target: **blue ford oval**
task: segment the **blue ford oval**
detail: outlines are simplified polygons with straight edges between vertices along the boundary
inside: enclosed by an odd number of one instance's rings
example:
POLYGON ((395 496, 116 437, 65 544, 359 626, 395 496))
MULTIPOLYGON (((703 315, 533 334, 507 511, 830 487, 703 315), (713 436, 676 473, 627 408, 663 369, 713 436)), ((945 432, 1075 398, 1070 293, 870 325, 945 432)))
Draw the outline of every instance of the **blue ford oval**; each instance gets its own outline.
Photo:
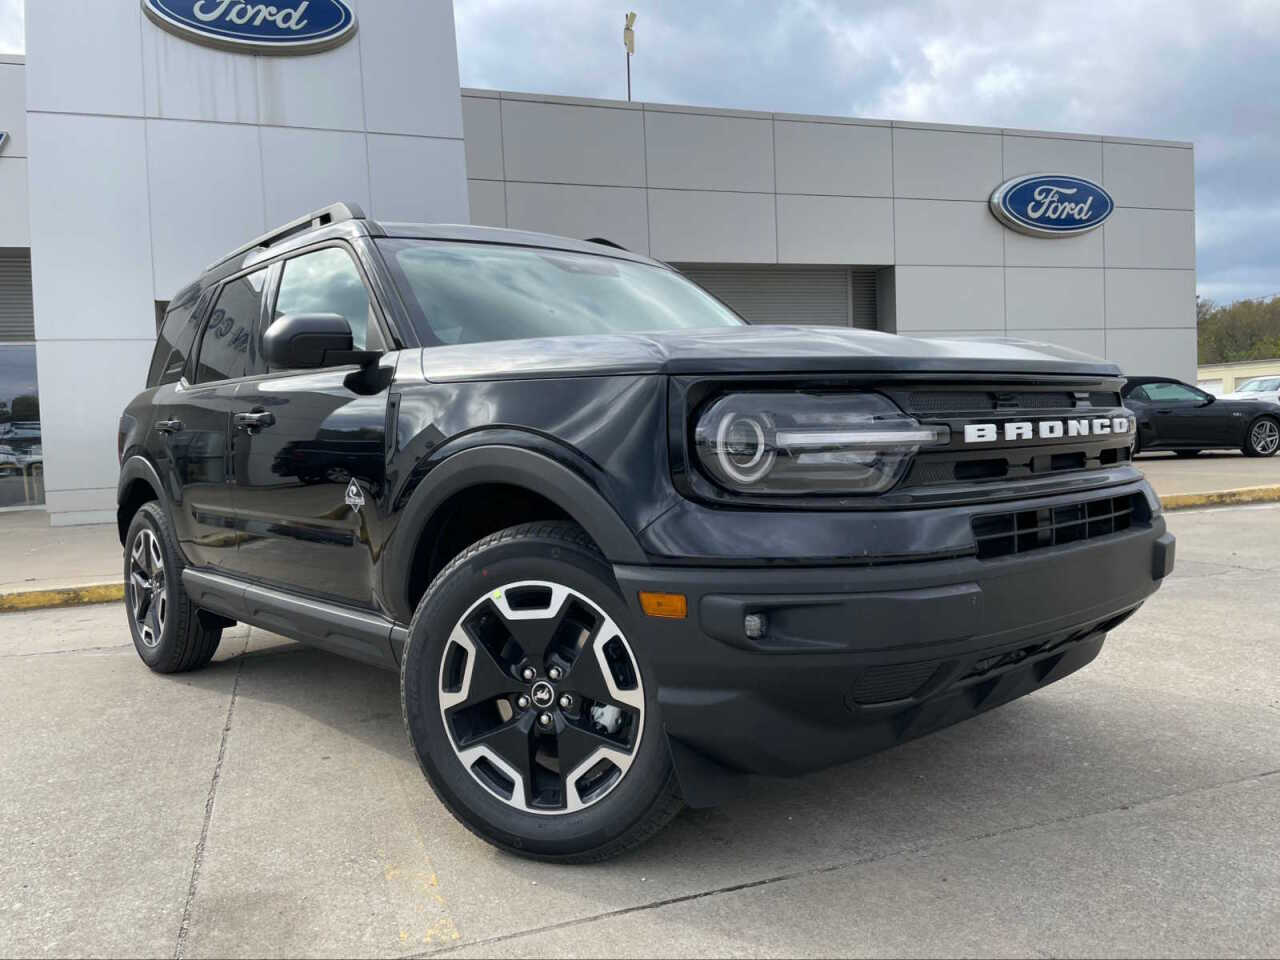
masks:
POLYGON ((1015 178, 1004 183, 994 191, 990 199, 990 206, 996 217, 1013 229, 1033 235, 1054 236, 1077 234, 1094 229, 1104 222, 1114 209, 1114 200, 1103 187, 1087 179, 1066 175, 1032 175, 1015 178))
POLYGON ((142 7, 152 21, 161 27, 185 39, 225 49, 256 54, 293 54, 312 53, 338 46, 351 38, 356 28, 356 15, 346 0, 276 0, 272 3, 243 0, 142 0, 142 7))

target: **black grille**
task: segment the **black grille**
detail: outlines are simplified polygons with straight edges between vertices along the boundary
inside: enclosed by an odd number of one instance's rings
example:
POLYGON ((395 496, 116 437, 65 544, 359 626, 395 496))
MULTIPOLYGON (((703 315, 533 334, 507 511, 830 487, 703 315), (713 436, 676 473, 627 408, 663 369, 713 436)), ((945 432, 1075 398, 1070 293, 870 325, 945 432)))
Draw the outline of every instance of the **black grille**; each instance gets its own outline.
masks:
POLYGON ((1119 407, 1123 405, 1119 394, 1112 392, 1089 392, 1089 399, 1092 406, 1099 407, 1119 407))
POLYGON ((860 675, 853 689, 853 697, 856 702, 869 704, 886 702, 912 697, 939 668, 938 662, 919 662, 871 667, 860 675))
POLYGON ((988 559, 1024 553, 1034 550, 1112 535, 1149 522, 1149 512, 1144 498, 1139 494, 1098 499, 1059 506, 973 517, 972 524, 979 559, 988 559))
MULTIPOLYGON (((1014 413, 1019 410, 1073 409, 1078 406, 1075 392, 1038 390, 1001 391, 993 388, 986 390, 914 390, 907 395, 906 402, 909 412, 921 414, 960 413, 998 410, 1004 412, 1014 413)), ((1087 393, 1089 404, 1094 407, 1120 407, 1121 401, 1118 392, 1094 391, 1087 393)))

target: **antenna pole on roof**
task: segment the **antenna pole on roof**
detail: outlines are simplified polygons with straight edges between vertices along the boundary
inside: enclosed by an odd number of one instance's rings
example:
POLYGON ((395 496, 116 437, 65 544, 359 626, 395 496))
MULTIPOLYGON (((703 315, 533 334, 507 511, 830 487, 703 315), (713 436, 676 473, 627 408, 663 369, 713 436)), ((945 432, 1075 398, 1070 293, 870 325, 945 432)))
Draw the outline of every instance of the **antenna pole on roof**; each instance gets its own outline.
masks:
POLYGON ((628 12, 625 18, 623 36, 626 56, 627 99, 630 103, 632 99, 631 82, 631 72, 630 68, 631 58, 635 51, 635 44, 634 25, 637 16, 635 12, 628 12))

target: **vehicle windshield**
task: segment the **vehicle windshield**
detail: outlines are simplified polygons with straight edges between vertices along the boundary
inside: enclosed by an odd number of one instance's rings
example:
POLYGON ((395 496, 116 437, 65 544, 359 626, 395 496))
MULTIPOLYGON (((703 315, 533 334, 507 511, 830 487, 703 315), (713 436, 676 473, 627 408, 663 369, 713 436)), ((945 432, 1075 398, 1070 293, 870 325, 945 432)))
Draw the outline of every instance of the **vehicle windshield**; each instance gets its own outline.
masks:
POLYGON ((1238 388, 1238 392, 1268 392, 1280 389, 1280 379, 1274 378, 1256 378, 1246 382, 1238 388))
POLYGON ((609 257, 538 248, 515 247, 494 244, 397 239, 378 241, 424 345, 461 344, 538 337, 676 330, 744 325, 744 320, 675 270, 609 257))

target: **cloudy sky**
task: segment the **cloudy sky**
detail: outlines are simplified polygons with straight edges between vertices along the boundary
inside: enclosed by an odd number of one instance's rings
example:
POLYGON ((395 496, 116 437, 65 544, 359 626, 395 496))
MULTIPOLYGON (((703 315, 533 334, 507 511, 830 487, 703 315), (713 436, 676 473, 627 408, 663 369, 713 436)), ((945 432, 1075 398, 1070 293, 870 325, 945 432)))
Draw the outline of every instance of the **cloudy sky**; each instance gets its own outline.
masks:
MULTIPOLYGON (((633 79, 636 99, 727 107, 1088 132, 1195 141, 1196 152, 1198 280, 1200 294, 1221 302, 1280 293, 1280 2, 1276 0, 1085 0, 1076 4, 1020 0, 782 0, 772 3, 720 0, 624 0, 617 6, 588 0, 457 0, 455 7, 462 84, 578 96, 625 97, 621 23, 626 8, 639 12, 633 79)), ((0 52, 22 51, 21 0, 0 0, 0 52)))

